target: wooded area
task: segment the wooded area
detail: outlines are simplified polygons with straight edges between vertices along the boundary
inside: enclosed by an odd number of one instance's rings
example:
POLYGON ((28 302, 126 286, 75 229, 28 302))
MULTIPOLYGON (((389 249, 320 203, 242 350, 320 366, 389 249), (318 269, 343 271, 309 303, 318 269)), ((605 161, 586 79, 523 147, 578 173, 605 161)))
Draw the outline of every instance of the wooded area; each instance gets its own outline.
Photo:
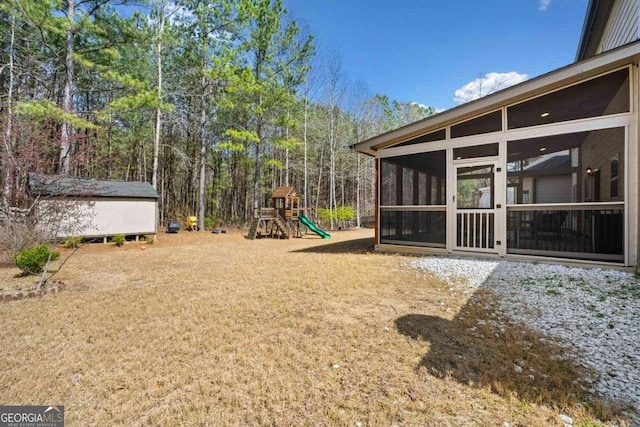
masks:
POLYGON ((28 172, 151 182, 159 195, 160 224, 197 213, 201 227, 222 224, 244 224, 252 216, 253 208, 266 205, 272 190, 281 185, 294 185, 303 194, 303 206, 337 212, 338 208, 350 206, 360 216, 373 214, 374 177, 372 160, 351 151, 351 144, 434 113, 433 109, 412 103, 391 101, 386 96, 369 94, 364 83, 350 83, 336 55, 324 55, 315 49, 312 35, 305 33, 284 8, 282 0, 193 0, 132 2, 127 0, 7 0, 0 3, 0 123, 2 127, 0 208, 23 207, 30 203, 26 188, 28 172))

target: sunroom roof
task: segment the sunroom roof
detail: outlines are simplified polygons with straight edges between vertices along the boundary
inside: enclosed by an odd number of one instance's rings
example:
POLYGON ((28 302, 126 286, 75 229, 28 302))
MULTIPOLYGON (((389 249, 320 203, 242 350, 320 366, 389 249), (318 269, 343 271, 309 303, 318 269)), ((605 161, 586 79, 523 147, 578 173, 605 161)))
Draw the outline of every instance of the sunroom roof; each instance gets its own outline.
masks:
POLYGON ((586 79, 636 61, 640 60, 640 40, 618 48, 556 70, 476 100, 445 111, 435 115, 355 144, 352 148, 361 153, 374 156, 378 150, 390 147, 399 144, 449 125, 496 110, 507 105, 513 104, 538 95, 548 91, 586 79))

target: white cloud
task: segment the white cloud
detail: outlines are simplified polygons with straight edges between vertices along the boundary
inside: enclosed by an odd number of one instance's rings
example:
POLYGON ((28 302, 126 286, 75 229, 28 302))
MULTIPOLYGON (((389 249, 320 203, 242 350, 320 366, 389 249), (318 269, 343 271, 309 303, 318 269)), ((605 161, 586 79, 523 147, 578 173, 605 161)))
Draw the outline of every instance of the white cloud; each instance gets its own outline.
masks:
POLYGON ((421 103, 415 102, 411 102, 408 104, 413 105, 414 105, 420 108, 426 109, 429 108, 429 107, 421 103))
POLYGON ((537 8, 541 11, 546 11, 549 6, 551 2, 551 0, 539 0, 539 8, 537 8))
POLYGON ((524 81, 528 79, 528 75, 513 71, 505 73, 501 73, 491 72, 466 84, 455 91, 454 101, 458 103, 463 103, 471 101, 524 81))

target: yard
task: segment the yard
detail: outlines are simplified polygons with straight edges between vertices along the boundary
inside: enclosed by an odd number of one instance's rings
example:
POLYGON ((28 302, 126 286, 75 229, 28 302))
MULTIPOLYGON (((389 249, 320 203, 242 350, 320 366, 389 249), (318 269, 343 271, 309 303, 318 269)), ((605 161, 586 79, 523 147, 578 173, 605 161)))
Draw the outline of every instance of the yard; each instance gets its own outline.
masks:
MULTIPOLYGON (((595 403, 583 387, 583 375, 573 363, 558 357, 563 350, 533 331, 513 324, 502 330, 477 320, 488 318, 491 295, 479 289, 472 300, 429 273, 406 267, 413 257, 372 252, 372 230, 336 231, 328 241, 312 235, 290 240, 245 240, 240 232, 225 234, 195 233, 161 234, 156 244, 128 243, 122 248, 100 244, 84 245, 54 277, 65 284, 63 291, 43 297, 0 302, 0 361, 0 404, 64 405, 67 425, 427 425, 530 426, 563 425, 559 414, 571 415, 574 425, 596 425, 595 418, 614 420, 618 406, 595 403), (521 359, 541 374, 531 378, 514 374, 513 365, 521 359)), ((0 266, 1 287, 30 286, 34 277, 17 278, 18 269, 4 265, 0 266)))

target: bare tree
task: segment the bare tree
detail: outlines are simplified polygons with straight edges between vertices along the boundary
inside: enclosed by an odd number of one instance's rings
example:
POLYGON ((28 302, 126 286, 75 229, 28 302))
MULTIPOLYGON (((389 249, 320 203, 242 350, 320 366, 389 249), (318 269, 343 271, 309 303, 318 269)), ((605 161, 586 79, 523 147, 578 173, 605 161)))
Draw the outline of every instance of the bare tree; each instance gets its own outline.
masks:
POLYGON ((157 5, 157 23, 155 47, 155 51, 157 82, 156 93, 158 100, 158 104, 155 113, 155 125, 153 151, 152 182, 153 188, 157 190, 159 158, 159 154, 162 124, 162 108, 161 103, 163 96, 163 75, 162 60, 165 19, 166 0, 161 0, 157 5))
MULTIPOLYGON (((58 176, 49 176, 30 174, 30 186, 34 195, 29 207, 25 209, 14 208, 9 210, 9 214, 0 218, 0 250, 4 251, 12 259, 23 250, 46 244, 49 248, 49 256, 42 271, 34 271, 28 273, 39 274, 38 289, 42 287, 55 273, 49 275, 49 269, 55 246, 60 239, 69 236, 77 236, 93 228, 93 202, 86 197, 91 194, 94 183, 82 184, 78 181, 58 176)), ((62 261, 63 265, 75 252, 75 249, 62 261)))
POLYGON ((6 211, 9 207, 9 203, 12 185, 12 174, 15 164, 13 157, 13 135, 12 131, 13 121, 13 97, 14 75, 14 58, 15 28, 16 24, 15 15, 11 14, 11 24, 9 50, 9 57, 8 70, 9 76, 7 100, 7 111, 4 138, 5 154, 2 163, 4 171, 4 183, 2 192, 2 196, 0 200, 0 210, 6 211))
MULTIPOLYGON (((338 148, 337 129, 340 112, 346 91, 341 59, 337 55, 333 55, 327 61, 325 71, 325 106, 327 113, 327 144, 329 148, 329 208, 332 212, 337 208, 336 185, 336 153, 338 148)), ((334 214, 330 215, 330 228, 334 229, 334 214)))

